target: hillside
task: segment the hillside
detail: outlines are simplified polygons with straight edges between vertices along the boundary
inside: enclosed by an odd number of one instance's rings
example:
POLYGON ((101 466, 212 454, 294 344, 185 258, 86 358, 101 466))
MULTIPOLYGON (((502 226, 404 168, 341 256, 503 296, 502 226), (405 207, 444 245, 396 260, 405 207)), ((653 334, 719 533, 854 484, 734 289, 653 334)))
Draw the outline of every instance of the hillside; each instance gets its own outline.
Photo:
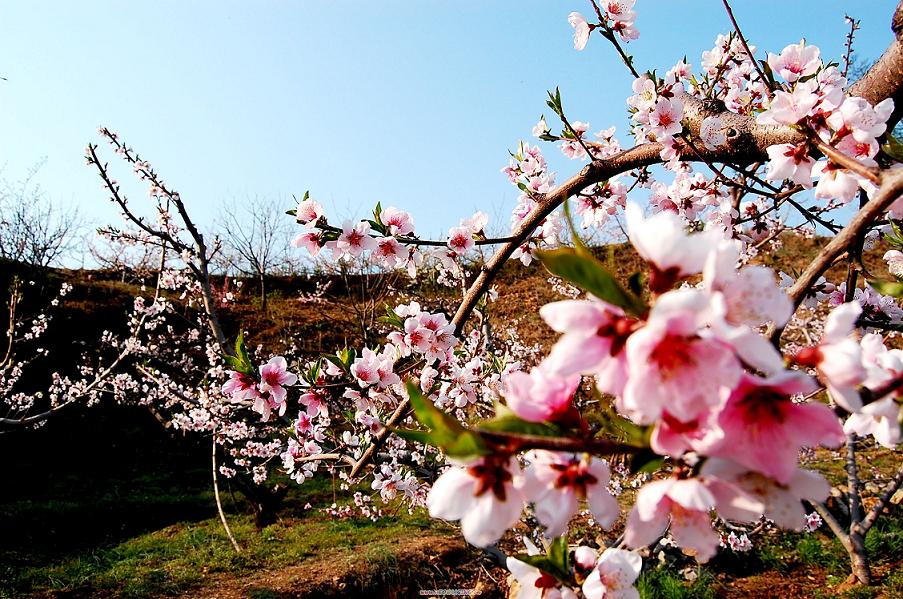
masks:
MULTIPOLYGON (((196 596, 239 597, 344 596, 357 589, 409 597, 419 589, 479 586, 485 597, 499 596, 506 573, 490 557, 464 545, 456 529, 418 513, 411 515, 387 507, 387 516, 375 523, 359 518, 337 520, 322 509, 349 501, 350 492, 337 492, 335 482, 325 475, 290 491, 279 522, 259 532, 254 529, 249 504, 225 481, 226 508, 245 553, 235 556, 218 525, 210 487, 209 440, 166 430, 143 408, 103 405, 89 409, 77 407, 60 414, 40 430, 0 434, 0 584, 0 596, 92 597, 97 596, 196 596)), ((275 352, 293 342, 309 355, 380 338, 378 318, 385 308, 413 296, 424 297, 427 307, 452 312, 456 296, 446 288, 393 275, 389 277, 272 278, 268 313, 256 308, 253 281, 216 280, 218 287, 236 292, 238 300, 221 312, 228 335, 246 331, 249 346, 260 344, 275 352)), ((701 570, 680 559, 643 577, 639 586, 645 597, 746 597, 769 587, 779 597, 810 597, 840 590, 846 566, 844 550, 823 530, 810 535, 770 533, 758 538, 752 553, 722 557, 701 570)), ((111 272, 55 270, 26 293, 32 306, 46 300, 63 281, 75 287, 55 315, 45 344, 53 350, 48 363, 65 364, 68 357, 89 347, 103 329, 119 326, 135 295, 143 293, 138 282, 127 283, 111 272)), ((549 275, 540 265, 507 264, 497 281, 498 300, 489 307, 493 329, 504 338, 515 328, 520 343, 548 348, 555 336, 537 315, 541 305, 564 298, 548 284, 549 275)), ((870 547, 880 585, 870 597, 903 596, 903 518, 897 505, 870 547)), ((797 271, 824 241, 790 237, 778 257, 766 263, 778 270, 797 271)), ((597 249, 597 255, 623 281, 639 269, 639 258, 624 244, 597 249)), ((820 452, 807 462, 839 484, 843 482, 842 461, 834 452, 820 452)), ((864 264, 878 278, 888 277, 879 252, 869 252, 864 264)), ((893 464, 868 447, 866 459, 879 474, 891 471, 893 464)), ((840 283, 846 271, 837 265, 828 278, 840 283)), ((19 267, 10 266, 0 273, 4 286, 19 267)), ((587 525, 587 540, 603 540, 587 525)), ((502 547, 513 552, 520 550, 511 539, 502 547)), ((618 530, 603 537, 611 542, 618 530)))

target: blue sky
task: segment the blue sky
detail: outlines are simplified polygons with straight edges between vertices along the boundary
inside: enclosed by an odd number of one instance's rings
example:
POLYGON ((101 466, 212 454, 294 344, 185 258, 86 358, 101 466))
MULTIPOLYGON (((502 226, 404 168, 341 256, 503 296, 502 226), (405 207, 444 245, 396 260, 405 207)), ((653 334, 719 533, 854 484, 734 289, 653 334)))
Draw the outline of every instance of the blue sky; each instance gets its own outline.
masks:
MULTIPOLYGON (((0 82, 0 161, 5 179, 16 180, 43 158, 47 160, 35 179, 55 202, 75 204, 97 224, 116 221, 116 214, 82 156, 86 142, 97 140, 96 127, 106 124, 152 163, 172 187, 179 190, 200 223, 211 223, 221 202, 254 194, 286 197, 308 190, 336 214, 362 216, 378 201, 412 211, 421 234, 439 234, 479 208, 506 222, 517 194, 499 171, 519 139, 526 138, 545 106, 545 91, 559 85, 569 118, 591 122, 594 131, 616 124, 623 145, 627 145, 624 103, 632 79, 602 37, 594 37, 583 52, 574 52, 566 16, 572 9, 591 15, 589 2, 537 0, 411 0, 407 2, 168 0, 141 3, 118 0, 0 0, 0 74, 9 80, 0 82)), ((891 39, 892 0, 862 2, 735 0, 735 12, 745 33, 760 50, 776 51, 802 38, 821 47, 825 58, 840 59, 846 29, 843 19, 845 10, 863 21, 855 46, 861 59, 876 59, 891 39)), ((637 1, 639 40, 628 45, 639 68, 665 70, 686 54, 694 68, 719 32, 727 32, 730 25, 719 1, 637 1)), ((544 150, 561 181, 581 167, 547 144, 544 150)), ((145 202, 145 188, 127 185, 134 203, 145 202)), ((119 168, 117 177, 126 184, 130 172, 119 168)))

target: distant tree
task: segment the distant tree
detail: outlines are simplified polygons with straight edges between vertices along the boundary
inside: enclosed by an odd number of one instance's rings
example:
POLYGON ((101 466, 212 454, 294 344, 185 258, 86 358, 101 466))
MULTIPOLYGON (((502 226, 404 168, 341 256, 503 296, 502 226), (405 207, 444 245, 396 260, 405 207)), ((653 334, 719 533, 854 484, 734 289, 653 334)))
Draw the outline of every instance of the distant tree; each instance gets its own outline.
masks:
POLYGON ((36 169, 32 169, 31 173, 22 181, 15 183, 0 181, 0 257, 7 260, 24 263, 42 270, 52 265, 59 264, 68 253, 75 249, 82 234, 83 221, 77 209, 61 207, 48 199, 38 185, 31 184, 36 169))
POLYGON ((286 204, 278 199, 255 196, 241 201, 234 200, 224 205, 216 222, 217 232, 222 241, 222 252, 218 262, 228 271, 255 278, 258 282, 260 303, 263 311, 267 310, 267 275, 293 270, 293 264, 289 252, 294 227, 291 219, 285 216, 286 204))

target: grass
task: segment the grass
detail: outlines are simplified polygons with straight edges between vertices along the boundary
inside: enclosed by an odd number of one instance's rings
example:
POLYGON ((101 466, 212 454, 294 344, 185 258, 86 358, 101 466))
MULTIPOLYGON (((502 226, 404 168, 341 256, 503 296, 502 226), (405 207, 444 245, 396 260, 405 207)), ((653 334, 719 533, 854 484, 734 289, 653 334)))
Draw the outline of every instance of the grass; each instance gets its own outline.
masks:
POLYGON ((636 586, 642 599, 715 599, 716 595, 713 575, 706 570, 700 567, 693 572, 696 576, 694 580, 688 581, 682 574, 667 566, 662 566, 645 571, 637 581, 636 586))
POLYGON ((253 518, 249 516, 230 516, 230 524, 242 548, 242 554, 234 552, 216 517, 193 523, 178 523, 109 547, 87 551, 54 564, 6 571, 0 584, 0 596, 9 597, 38 590, 109 594, 126 597, 149 597, 183 592, 203 584, 220 573, 243 575, 264 570, 302 564, 309 559, 326 557, 335 565, 363 562, 393 579, 399 579, 401 572, 390 543, 399 539, 419 534, 433 525, 425 516, 390 517, 375 523, 365 519, 333 520, 314 514, 304 518, 288 518, 259 532, 254 529, 253 518))

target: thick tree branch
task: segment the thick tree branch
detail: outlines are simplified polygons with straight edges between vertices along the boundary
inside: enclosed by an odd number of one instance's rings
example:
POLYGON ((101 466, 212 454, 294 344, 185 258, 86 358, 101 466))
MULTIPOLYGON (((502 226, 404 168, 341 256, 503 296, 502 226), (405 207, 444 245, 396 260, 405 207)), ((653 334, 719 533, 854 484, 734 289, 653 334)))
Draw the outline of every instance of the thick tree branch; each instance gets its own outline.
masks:
POLYGON ((876 503, 872 507, 861 523, 861 528, 864 535, 871 528, 890 500, 903 483, 903 466, 901 466, 896 473, 893 479, 887 485, 876 503))
POLYGON ((903 118, 903 2, 900 2, 895 10, 891 24, 891 29, 895 36, 894 40, 885 51, 878 61, 857 81, 849 88, 848 95, 861 97, 874 105, 888 98, 892 98, 894 102, 894 110, 887 123, 888 132, 903 118))
MULTIPOLYGON (((848 225, 827 244, 805 270, 788 292, 790 298, 796 307, 800 304, 814 283, 832 265, 834 261, 866 233, 869 225, 881 216, 903 193, 903 169, 898 170, 886 170, 881 172, 881 185, 873 197, 853 218, 848 225)), ((778 329, 775 334, 779 336, 783 329, 778 329)))
MULTIPOLYGON (((484 265, 468 289, 452 320, 457 334, 461 332, 482 295, 487 291, 505 263, 517 249, 526 242, 542 221, 566 200, 586 187, 631 170, 661 162, 662 144, 646 142, 606 159, 595 160, 550 193, 535 196, 536 206, 511 234, 511 241, 500 247, 484 265)), ((714 149, 700 148, 692 158, 710 162, 729 162, 742 165, 768 160, 766 149, 772 145, 787 143, 797 144, 807 141, 806 134, 786 126, 758 124, 755 118, 727 111, 723 103, 717 100, 700 100, 685 93, 680 99, 684 104, 685 121, 693 137, 697 137, 703 120, 708 117, 720 117, 726 138, 725 144, 714 149)), ((836 258, 844 252, 852 239, 893 202, 903 189, 903 172, 897 174, 883 173, 881 187, 875 197, 829 245, 798 281, 790 293, 795 305, 799 305, 808 289, 836 258)), ((850 94, 863 97, 874 105, 888 97, 894 97, 896 106, 903 108, 903 99, 896 101, 897 95, 903 95, 903 46, 899 35, 882 57, 861 80, 851 87, 850 94)), ((386 423, 387 427, 375 435, 373 443, 357 462, 351 474, 356 476, 372 457, 374 451, 390 433, 389 427, 396 425, 407 416, 409 401, 404 399, 386 423)), ((894 15, 893 30, 898 34, 903 27, 903 0, 894 15)))

